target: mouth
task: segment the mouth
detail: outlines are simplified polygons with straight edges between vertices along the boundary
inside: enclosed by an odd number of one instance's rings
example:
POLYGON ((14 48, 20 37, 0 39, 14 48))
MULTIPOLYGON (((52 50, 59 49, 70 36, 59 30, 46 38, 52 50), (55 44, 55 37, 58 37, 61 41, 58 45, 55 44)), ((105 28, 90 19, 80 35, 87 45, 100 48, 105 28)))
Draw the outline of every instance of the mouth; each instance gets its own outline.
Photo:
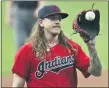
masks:
POLYGON ((55 26, 52 28, 60 28, 60 26, 55 26))

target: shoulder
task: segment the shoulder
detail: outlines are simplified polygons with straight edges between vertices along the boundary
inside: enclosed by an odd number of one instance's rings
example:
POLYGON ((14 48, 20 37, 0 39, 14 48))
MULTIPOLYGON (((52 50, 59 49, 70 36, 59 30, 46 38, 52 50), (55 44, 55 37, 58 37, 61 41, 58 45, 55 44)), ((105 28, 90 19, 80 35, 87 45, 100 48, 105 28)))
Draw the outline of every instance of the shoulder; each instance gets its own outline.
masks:
POLYGON ((21 60, 25 59, 28 60, 26 59, 30 58, 30 54, 34 52, 32 52, 32 47, 31 43, 26 43, 22 46, 21 47, 18 51, 17 51, 15 56, 15 60, 18 59, 23 59, 21 60))
POLYGON ((25 43, 25 44, 21 46, 19 50, 17 51, 17 55, 22 54, 27 54, 31 52, 32 52, 32 44, 30 43, 25 43))
POLYGON ((21 47, 19 50, 20 51, 22 50, 25 51, 23 50, 27 51, 32 49, 32 44, 30 43, 26 43, 22 46, 21 47))

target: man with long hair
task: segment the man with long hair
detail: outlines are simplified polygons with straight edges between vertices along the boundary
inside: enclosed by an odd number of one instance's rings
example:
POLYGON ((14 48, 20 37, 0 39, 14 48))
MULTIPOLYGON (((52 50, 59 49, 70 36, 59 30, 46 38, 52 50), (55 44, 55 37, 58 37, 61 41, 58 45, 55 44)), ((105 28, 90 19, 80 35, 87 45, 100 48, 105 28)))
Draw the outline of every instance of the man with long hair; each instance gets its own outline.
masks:
MULTIPOLYGON (((13 77, 13 87, 23 87, 25 82, 27 83, 27 87, 77 87, 77 74, 76 69, 78 69, 81 71, 85 78, 89 77, 90 75, 99 76, 101 75, 102 66, 97 54, 95 46, 95 38, 91 40, 87 43, 88 51, 89 49, 90 58, 87 56, 79 45, 73 41, 67 38, 64 34, 61 28, 61 20, 69 16, 68 15, 67 13, 62 13, 60 9, 55 5, 47 5, 43 7, 38 11, 38 21, 34 28, 33 32, 31 34, 29 39, 27 43, 22 46, 17 53, 15 58, 15 62, 13 68, 12 67, 13 77)), ((83 39, 84 41, 84 37, 82 37, 83 39)))

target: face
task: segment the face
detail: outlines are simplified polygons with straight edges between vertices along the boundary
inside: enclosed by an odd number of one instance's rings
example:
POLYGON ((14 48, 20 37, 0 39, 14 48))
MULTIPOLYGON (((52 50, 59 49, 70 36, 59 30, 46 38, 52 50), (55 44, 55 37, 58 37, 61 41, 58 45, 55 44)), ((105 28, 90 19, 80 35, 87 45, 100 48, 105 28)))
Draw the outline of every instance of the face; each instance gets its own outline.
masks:
POLYGON ((44 32, 54 35, 58 35, 60 33, 61 29, 61 16, 58 14, 54 14, 56 15, 52 15, 45 18, 41 21, 41 26, 44 27, 44 32))

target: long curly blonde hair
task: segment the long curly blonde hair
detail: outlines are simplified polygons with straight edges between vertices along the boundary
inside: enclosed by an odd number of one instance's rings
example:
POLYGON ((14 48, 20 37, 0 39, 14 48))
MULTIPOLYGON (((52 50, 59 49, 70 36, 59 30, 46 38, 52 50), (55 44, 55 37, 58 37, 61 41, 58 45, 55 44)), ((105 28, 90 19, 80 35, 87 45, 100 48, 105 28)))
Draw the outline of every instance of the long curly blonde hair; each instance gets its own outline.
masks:
MULTIPOLYGON (((30 36, 31 37, 29 37, 27 42, 31 42, 32 44, 32 48, 35 54, 35 56, 41 59, 44 59, 44 57, 46 54, 47 49, 47 45, 45 44, 45 40, 43 27, 42 27, 38 24, 36 23, 33 28, 33 30, 30 36)), ((68 47, 68 51, 70 52, 74 51, 72 52, 76 52, 76 51, 69 42, 69 40, 64 34, 62 30, 61 30, 58 39, 59 37, 59 43, 60 43, 64 46, 68 47)))

